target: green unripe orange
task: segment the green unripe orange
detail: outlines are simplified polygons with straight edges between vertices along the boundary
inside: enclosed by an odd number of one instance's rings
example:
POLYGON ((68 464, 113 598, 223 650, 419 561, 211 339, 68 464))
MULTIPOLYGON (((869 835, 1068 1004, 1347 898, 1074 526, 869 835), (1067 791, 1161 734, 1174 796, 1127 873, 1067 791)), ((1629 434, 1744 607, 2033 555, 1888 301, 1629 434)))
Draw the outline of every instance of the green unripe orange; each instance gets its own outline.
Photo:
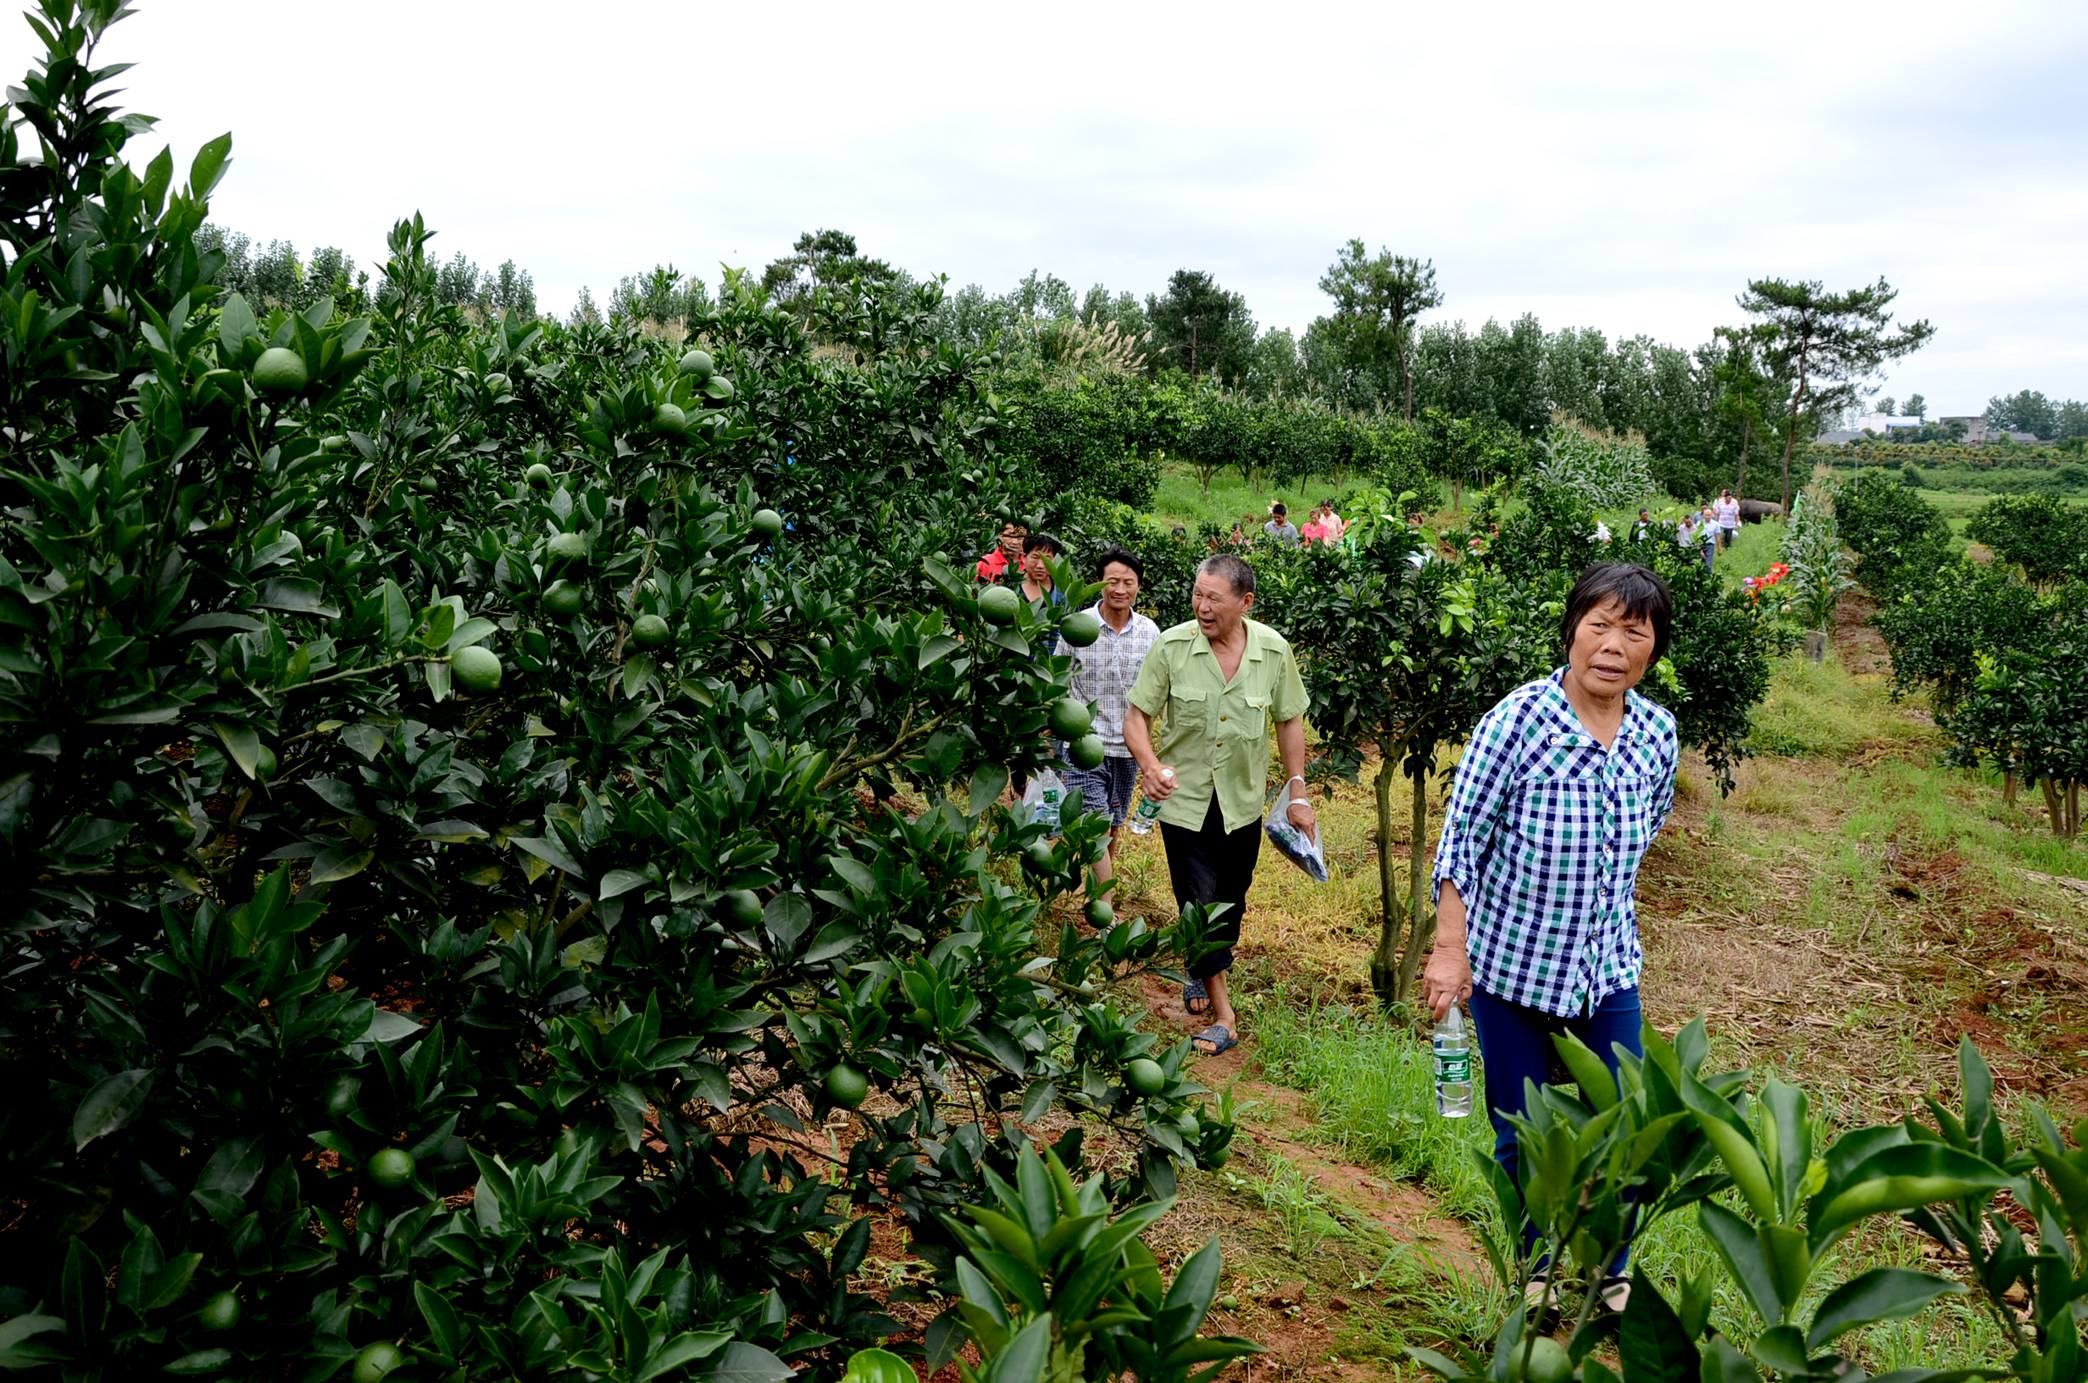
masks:
POLYGON ((1543 1335, 1531 1341, 1526 1359, 1524 1348, 1517 1347, 1511 1356, 1509 1376, 1518 1383, 1570 1383, 1574 1376, 1574 1367, 1567 1350, 1555 1340, 1543 1335))
POLYGON ((681 374, 693 376, 697 384, 705 383, 713 376, 715 369, 712 357, 706 352, 700 349, 691 349, 681 358, 678 369, 681 374))
POLYGON ((469 693, 487 693, 497 689, 502 681, 503 669, 501 661, 493 651, 481 645, 473 645, 456 651, 451 657, 452 680, 457 689, 469 693))
POLYGON ((431 495, 437 493, 440 488, 440 480, 433 474, 424 474, 415 480, 415 486, 421 493, 431 495))
POLYGON ((548 465, 540 462, 531 464, 525 471, 525 480, 532 487, 538 489, 549 489, 553 482, 554 476, 548 465))
POLYGON ((556 534, 547 545, 547 553, 553 560, 568 561, 585 561, 590 551, 585 534, 574 532, 556 534))
POLYGON ((1143 1097, 1156 1096, 1166 1085, 1165 1070, 1156 1062, 1148 1058, 1137 1058, 1126 1066, 1126 1084, 1135 1093, 1143 1097))
POLYGON ((362 1079, 352 1074, 342 1074, 330 1085, 325 1097, 325 1108, 329 1115, 342 1118, 356 1108, 362 1079))
POLYGON ((278 761, 275 752, 265 744, 258 749, 253 776, 257 782, 265 783, 273 779, 278 769, 278 761))
POLYGON ((1100 621, 1091 611, 1080 611, 1066 617, 1059 627, 1060 638, 1071 647, 1087 647, 1096 642, 1100 632, 1100 621))
POLYGON ((261 392, 281 396, 293 395, 303 390, 309 382, 308 369, 302 357, 296 352, 284 347, 272 347, 263 352, 253 368, 252 379, 255 388, 261 392))
POLYGON ((1092 727, 1092 714, 1084 703, 1068 696, 1053 702, 1049 712, 1049 724, 1054 735, 1061 739, 1072 740, 1088 734, 1092 727))
POLYGON ((578 614, 584 603, 584 593, 581 588, 568 581, 559 580, 552 583, 544 592, 543 605, 546 613, 556 618, 569 618, 578 614))
POLYGON ((401 1148, 385 1148, 372 1156, 367 1166, 368 1173, 372 1182, 381 1187, 394 1188, 405 1185, 413 1179, 416 1163, 412 1155, 401 1148))
POLYGON ((1024 846, 1023 858, 1026 865, 1039 874, 1049 874, 1057 868, 1056 853, 1050 839, 1037 839, 1024 846))
POLYGON ((655 614, 644 614, 634 620, 631 629, 632 640, 641 647, 650 649, 666 645, 671 639, 671 629, 663 618, 655 614))
POLYGON ((662 403, 656 408, 653 420, 654 430, 671 435, 679 435, 687 431, 688 423, 687 415, 683 409, 673 403, 662 403))
POLYGON ((1098 930, 1106 929, 1114 924, 1115 916, 1113 905, 1106 899, 1096 898, 1088 901, 1085 906, 1085 917, 1090 926, 1098 930))
POLYGON ((1100 767, 1106 756, 1106 749, 1100 735, 1089 733, 1071 742, 1068 749, 1069 759, 1075 767, 1084 771, 1093 770, 1100 767))
POLYGON ((734 387, 730 379, 720 375, 714 375, 704 383, 704 392, 711 399, 720 403, 729 401, 734 395, 734 387))
POLYGON ((751 518, 751 526, 755 534, 764 539, 772 540, 781 535, 784 528, 784 517, 776 510, 764 507, 755 511, 751 518))
POLYGON ((827 1074, 824 1083, 827 1094, 838 1104, 851 1109, 859 1107, 869 1092, 869 1082, 864 1073, 847 1063, 841 1063, 832 1068, 827 1074))
POLYGON ((728 919, 737 926, 749 928, 759 925, 763 918, 763 909, 760 899, 752 890, 739 889, 727 891, 722 897, 721 904, 728 919))
POLYGON ((206 1332, 219 1332, 231 1329, 238 1324, 242 1311, 242 1302, 235 1292, 226 1289, 210 1297, 199 1311, 198 1319, 200 1327, 206 1332))
POLYGON ((898 1356, 881 1349, 871 1348, 858 1351, 850 1356, 841 1383, 918 1383, 918 1374, 910 1364, 898 1356))
POLYGON ((356 1357, 351 1375, 352 1383, 379 1383, 403 1362, 403 1354, 396 1346, 386 1341, 379 1341, 365 1347, 356 1357))
POLYGON ((1021 607, 1021 598, 1012 587, 995 585, 982 592, 978 598, 978 606, 981 616, 989 623, 999 626, 1005 626, 1014 622, 1021 607))

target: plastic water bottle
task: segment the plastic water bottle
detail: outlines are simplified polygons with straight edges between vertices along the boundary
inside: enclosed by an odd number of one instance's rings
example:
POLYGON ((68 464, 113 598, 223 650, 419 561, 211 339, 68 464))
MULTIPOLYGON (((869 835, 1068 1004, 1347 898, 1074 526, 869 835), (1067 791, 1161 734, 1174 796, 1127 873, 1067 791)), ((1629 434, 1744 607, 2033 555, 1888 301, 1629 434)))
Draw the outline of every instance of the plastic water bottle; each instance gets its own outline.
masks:
POLYGON ((1432 1036, 1435 1087, 1439 1114, 1446 1118, 1468 1118, 1472 1109, 1471 1054, 1464 1022, 1458 1005, 1453 1003, 1444 1017, 1435 1024, 1432 1036))
MULTIPOLYGON (((1129 827, 1134 834, 1143 835, 1150 833, 1162 807, 1162 802, 1146 795, 1132 816, 1129 827)), ((1161 780, 1170 784, 1175 780, 1172 769, 1162 769, 1161 780)))

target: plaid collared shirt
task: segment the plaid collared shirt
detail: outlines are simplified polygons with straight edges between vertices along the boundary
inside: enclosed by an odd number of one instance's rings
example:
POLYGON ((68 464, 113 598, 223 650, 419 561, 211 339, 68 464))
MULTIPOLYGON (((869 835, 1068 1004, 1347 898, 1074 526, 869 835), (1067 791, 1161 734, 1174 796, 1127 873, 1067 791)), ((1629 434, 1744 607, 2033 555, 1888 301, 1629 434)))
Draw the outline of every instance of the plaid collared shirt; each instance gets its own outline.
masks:
POLYGON ((1468 911, 1468 948, 1475 984, 1497 997, 1555 1015, 1586 1014, 1603 998, 1637 984, 1643 960, 1636 925, 1634 894, 1638 866, 1671 808, 1679 749, 1674 718, 1667 710, 1631 692, 1614 745, 1607 749, 1584 729, 1562 690, 1561 672, 1514 690, 1481 719, 1459 765, 1433 872, 1437 896, 1445 879, 1455 883, 1468 911))
POLYGON ((1129 693, 1160 631, 1155 621, 1133 610, 1125 630, 1119 633, 1102 614, 1099 602, 1089 608, 1102 627, 1097 642, 1083 649, 1069 649, 1075 663, 1070 688, 1073 700, 1096 702, 1094 731, 1101 736, 1108 757, 1130 758, 1123 731, 1129 693))

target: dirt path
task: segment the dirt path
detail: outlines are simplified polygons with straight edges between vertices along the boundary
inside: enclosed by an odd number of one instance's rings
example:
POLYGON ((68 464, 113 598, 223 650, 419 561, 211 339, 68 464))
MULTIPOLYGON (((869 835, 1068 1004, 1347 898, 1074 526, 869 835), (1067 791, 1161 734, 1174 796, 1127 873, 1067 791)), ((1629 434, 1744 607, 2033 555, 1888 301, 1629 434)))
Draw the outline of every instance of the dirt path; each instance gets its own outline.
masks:
MULTIPOLYGON (((1266 1345, 1268 1353, 1226 1370, 1225 1379, 1305 1379, 1372 1380, 1397 1376, 1383 1334, 1392 1316, 1402 1313, 1401 1297, 1423 1281, 1490 1273, 1467 1226, 1446 1217, 1427 1194, 1342 1157, 1315 1137, 1310 1097, 1255 1077, 1251 1034, 1242 1045, 1221 1055, 1196 1057, 1193 1078, 1214 1090, 1229 1090, 1241 1109, 1233 1158, 1222 1172, 1186 1174, 1177 1211, 1155 1231, 1157 1251, 1191 1252, 1215 1232, 1225 1247, 1226 1263, 1221 1293, 1207 1331, 1242 1335, 1266 1345), (1322 1215, 1325 1238, 1303 1253, 1298 1240, 1315 1232, 1299 1218, 1322 1215), (1272 1205, 1271 1182, 1280 1182, 1296 1200, 1272 1205)), ((1183 1013, 1178 985, 1148 977, 1139 988, 1154 1028, 1192 1036, 1206 1021, 1183 1013)))

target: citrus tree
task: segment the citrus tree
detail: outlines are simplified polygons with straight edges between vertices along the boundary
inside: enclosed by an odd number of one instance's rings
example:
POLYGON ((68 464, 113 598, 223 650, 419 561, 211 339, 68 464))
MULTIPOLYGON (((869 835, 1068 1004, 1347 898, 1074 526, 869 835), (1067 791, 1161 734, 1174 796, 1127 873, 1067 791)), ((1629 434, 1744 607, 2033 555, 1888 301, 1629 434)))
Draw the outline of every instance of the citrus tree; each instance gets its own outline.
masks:
POLYGON ((2001 495, 1989 501, 1967 522, 1966 537, 1989 547, 2000 561, 2019 570, 2029 583, 2042 587, 2088 574, 2088 509, 2048 495, 2001 495))
POLYGON ((1942 514, 1912 488, 1882 469, 1869 469, 1841 482, 1833 492, 1833 505, 1842 538, 1859 558, 1858 576, 1880 602, 1892 599, 1900 589, 1947 564, 1951 532, 1942 514))
POLYGON ((1292 584, 1279 616, 1299 656, 1324 767, 1354 781, 1374 751, 1377 855, 1380 875, 1380 932, 1370 965, 1372 986, 1385 1005, 1408 1003, 1433 932, 1427 884, 1428 789, 1441 750, 1463 743, 1483 713, 1516 685, 1548 668, 1546 640, 1501 576, 1478 563, 1435 560, 1436 536, 1402 517, 1410 492, 1381 513, 1357 512, 1358 542, 1352 551, 1322 549, 1304 554, 1305 578, 1292 584), (1406 777, 1407 880, 1402 888, 1393 847, 1397 782, 1406 777))
MULTIPOLYGON (((214 286, 222 254, 196 243, 230 138, 206 144, 179 183, 169 153, 136 172, 120 156, 145 119, 116 112, 92 55, 117 8, 40 0, 45 54, 0 119, 0 333, 9 426, 0 430, 1 841, 12 880, 0 1037, 5 1066, 0 1361, 86 1379, 192 1374, 244 1379, 351 1376, 779 1380, 898 1328, 853 1282, 878 1215, 909 1226, 917 1253, 954 1272, 947 1212, 982 1197, 1031 1145, 1023 1126, 1057 1107, 1081 1120, 1054 1148, 1111 1202, 1170 1195, 1177 1162, 1223 1160, 1230 1120, 1201 1114, 1182 1062, 1096 991, 1115 972, 1181 961, 1190 929, 1056 925, 1051 900, 1078 889, 1106 823, 1083 815, 1057 834, 997 805, 1010 770, 1040 766, 1069 663, 1039 649, 1054 629, 1028 611, 983 607, 951 569, 971 556, 979 507, 1009 502, 978 357, 929 336, 937 288, 854 283, 816 293, 805 317, 731 275, 682 350, 631 329, 474 318, 445 301, 419 217, 395 226, 370 315, 261 309, 214 286)), ((1130 1298, 1098 1329, 1138 1332, 1147 1314, 1130 1298)))
POLYGON ((1984 643, 1972 654, 1975 672, 1964 695, 1937 714, 1938 724, 1953 738, 1948 758, 1966 766, 1987 765, 2010 777, 2037 784, 2044 795, 2051 830, 2062 840, 2074 840, 2081 828, 2081 787, 2088 778, 2088 600, 2076 583, 2038 600, 2031 637, 2021 644, 1984 643))

